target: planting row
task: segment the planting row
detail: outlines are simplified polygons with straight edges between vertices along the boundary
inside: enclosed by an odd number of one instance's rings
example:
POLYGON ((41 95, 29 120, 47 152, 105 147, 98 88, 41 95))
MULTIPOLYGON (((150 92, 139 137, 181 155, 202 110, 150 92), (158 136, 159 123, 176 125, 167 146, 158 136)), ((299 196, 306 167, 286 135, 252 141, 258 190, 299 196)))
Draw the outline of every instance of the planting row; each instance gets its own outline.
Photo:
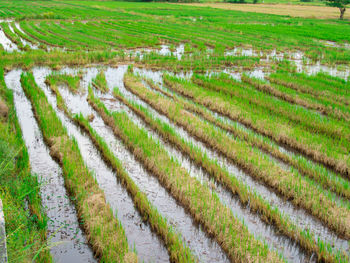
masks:
MULTIPOLYGON (((150 87, 129 72, 124 77, 126 88, 134 93, 178 127, 183 127, 187 134, 204 143, 204 149, 183 139, 184 134, 153 117, 154 112, 142 107, 127 99, 122 90, 123 70, 119 76, 118 71, 90 69, 86 71, 65 69, 59 74, 42 69, 34 70, 35 81, 30 74, 21 76, 23 87, 34 106, 34 112, 44 136, 52 133, 51 137, 57 137, 58 121, 62 123, 68 137, 63 133, 58 137, 64 137, 62 144, 70 141, 69 136, 74 136, 79 157, 61 147, 50 146, 52 155, 61 161, 66 186, 77 191, 73 186, 68 186, 63 159, 66 155, 86 164, 86 173, 98 180, 93 186, 94 192, 101 188, 105 197, 100 204, 118 211, 108 217, 118 221, 122 232, 116 230, 115 237, 124 233, 125 250, 115 252, 122 257, 135 257, 127 251, 135 247, 139 260, 170 261, 227 261, 225 254, 233 261, 250 257, 280 261, 277 251, 289 261, 304 260, 314 252, 319 260, 331 262, 347 259, 347 243, 324 230, 315 230, 325 228, 306 214, 300 214, 300 219, 319 226, 308 230, 291 216, 291 210, 281 202, 273 208, 270 198, 250 190, 244 181, 237 179, 207 152, 214 150, 246 171, 252 178, 256 178, 283 196, 288 196, 294 205, 302 207, 320 219, 339 235, 348 238, 346 205, 338 202, 324 190, 315 183, 304 179, 299 172, 280 169, 280 163, 264 154, 270 144, 251 135, 236 135, 235 141, 222 131, 234 131, 228 123, 220 122, 208 110, 149 81, 150 87), (132 235, 138 231, 122 215, 126 210, 148 223, 141 227, 158 235, 156 239, 150 235, 154 247, 150 250, 147 234, 143 233, 144 239, 138 240, 132 235), (265 167, 274 167, 273 172, 285 174, 282 178, 271 175, 259 178, 265 167), (129 165, 143 167, 148 171, 140 170, 145 176, 137 176, 129 165), (85 93, 90 82, 95 89, 90 89, 88 98, 95 111, 87 104, 85 93), (283 241, 285 247, 278 247, 278 232, 288 238, 283 241), (319 198, 302 199, 297 196, 308 195, 306 189, 319 198), (114 90, 115 101, 107 92, 117 85, 121 90, 114 90), (118 109, 115 113, 109 112, 104 103, 118 109), (152 258, 148 251, 156 251, 158 258, 152 258), (203 229, 198 232, 193 222, 199 223, 203 229), (140 178, 152 178, 152 186, 140 178), (129 151, 130 163, 122 159, 129 151), (127 195, 121 198, 122 188, 127 188, 127 195), (271 248, 263 242, 272 238, 271 248), (125 201, 123 205, 117 205, 116 199, 125 201), (201 167, 206 173, 198 177, 201 173, 197 166, 201 167), (249 144, 257 148, 247 152, 249 144), (289 243, 294 241, 299 245, 290 247, 289 243), (76 124, 86 131, 87 135, 78 129, 76 124), (57 117, 47 117, 51 111, 57 117), (330 248, 329 242, 335 244, 335 249, 330 248), (153 195, 162 192, 162 198, 153 195), (344 215, 337 218, 331 213, 344 215), (205 232, 214 238, 212 242, 205 232), (249 204, 248 209, 239 207, 249 204), (251 222, 260 225, 257 229, 251 222), (225 147, 221 147, 222 141, 225 141, 225 147), (215 146, 211 138, 216 138, 215 146), (122 149, 116 151, 117 144, 122 149), (208 256, 203 251, 211 251, 208 256), (103 99, 103 103, 94 93, 103 99), (324 214, 330 214, 328 220, 324 214), (162 166, 153 165, 161 162, 162 166), (270 224, 272 229, 266 230, 270 224), (175 159, 182 160, 179 164, 175 159), (211 182, 210 177, 216 182, 211 182)), ((94 224, 99 225, 80 211, 81 199, 73 202, 78 210, 78 217, 84 218, 84 230, 96 256, 104 258, 110 247, 99 250, 97 246, 109 241, 102 233, 90 232, 94 224), (93 242, 98 235, 99 244, 93 242)), ((338 188, 333 188, 338 195, 345 196, 338 188)), ((267 187, 267 195, 275 195, 267 187)), ((44 139, 50 145, 53 140, 44 139)), ((332 185, 333 180, 323 183, 332 185)), ((69 168, 73 174, 75 168, 69 168)))

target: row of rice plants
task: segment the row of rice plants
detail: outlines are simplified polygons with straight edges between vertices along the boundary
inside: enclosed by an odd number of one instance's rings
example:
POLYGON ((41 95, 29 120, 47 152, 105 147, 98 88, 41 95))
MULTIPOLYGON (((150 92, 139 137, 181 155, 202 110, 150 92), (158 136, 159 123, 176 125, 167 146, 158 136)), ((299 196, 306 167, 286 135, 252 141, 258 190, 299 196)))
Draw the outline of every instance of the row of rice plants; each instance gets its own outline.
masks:
POLYGON ((269 139, 244 128, 235 123, 228 123, 217 117, 211 112, 202 106, 190 101, 185 98, 164 89, 159 88, 154 82, 148 79, 144 79, 151 88, 174 100, 182 105, 187 110, 199 116, 205 120, 228 132, 239 139, 244 140, 252 146, 257 148, 279 160, 295 168, 303 175, 308 177, 316 182, 326 190, 330 190, 340 196, 350 199, 350 189, 349 182, 336 174, 331 172, 322 166, 314 163, 299 155, 291 152, 289 153, 281 150, 279 146, 269 139))
POLYGON ((101 262, 122 262, 126 261, 131 262, 137 262, 136 255, 130 251, 124 231, 119 221, 115 218, 111 209, 106 203, 104 193, 100 190, 96 181, 93 175, 88 169, 84 163, 80 154, 76 141, 70 138, 58 117, 53 109, 49 104, 43 91, 37 87, 32 74, 28 73, 21 76, 21 82, 25 92, 32 103, 33 109, 44 137, 50 148, 50 155, 57 159, 62 167, 66 187, 73 197, 80 219, 81 219, 89 241, 95 253, 100 259, 101 262))
POLYGON ((109 91, 109 88, 108 88, 106 79, 104 71, 101 70, 92 81, 92 85, 97 89, 101 91, 103 93, 105 93, 109 91))
POLYGON ((229 256, 233 261, 250 260, 267 260, 273 262, 281 260, 277 254, 270 251, 266 245, 254 239, 245 226, 238 220, 234 217, 229 209, 222 205, 218 197, 212 193, 198 181, 190 176, 181 166, 178 162, 169 157, 168 153, 163 147, 148 136, 147 132, 137 127, 129 118, 125 113, 109 112, 100 100, 89 93, 89 102, 100 115, 107 125, 111 127, 116 136, 120 138, 134 154, 137 159, 144 164, 147 169, 155 175, 174 197, 187 208, 197 222, 200 222, 209 234, 213 235, 229 256))
POLYGON ((24 33, 24 31, 20 28, 20 24, 17 22, 10 22, 11 26, 16 34, 23 39, 27 41, 33 45, 45 50, 46 49, 46 45, 40 43, 35 39, 24 33))
POLYGON ((226 116, 234 121, 241 123, 259 133, 269 137, 278 143, 285 144, 294 149, 310 157, 314 160, 331 167, 338 172, 344 175, 350 175, 350 167, 346 149, 342 144, 348 142, 345 138, 337 143, 329 138, 316 134, 311 134, 300 127, 296 126, 292 126, 278 116, 269 114, 269 111, 264 111, 255 107, 250 107, 250 105, 233 99, 233 98, 219 92, 204 89, 188 81, 169 76, 164 76, 164 80, 168 88, 175 91, 212 110, 226 116))
POLYGON ((80 89, 80 81, 81 77, 79 74, 74 76, 69 74, 61 74, 53 73, 47 77, 45 81, 47 85, 51 86, 55 86, 55 88, 59 85, 66 85, 69 89, 70 91, 74 93, 78 93, 80 89))
POLYGON ((38 42, 50 47, 66 48, 70 48, 69 43, 67 43, 54 36, 53 36, 47 32, 43 32, 39 30, 37 25, 34 24, 37 22, 29 21, 21 21, 20 24, 21 29, 25 32, 25 34, 38 41, 38 42))
POLYGON ((25 50, 29 49, 29 47, 25 47, 19 37, 16 33, 12 32, 9 26, 9 23, 3 22, 0 25, 3 31, 7 38, 11 40, 11 42, 15 43, 20 50, 25 50))
POLYGON ((178 60, 176 56, 162 55, 155 52, 150 52, 152 53, 146 54, 142 57, 141 62, 145 63, 147 67, 154 69, 166 69, 170 71, 176 72, 183 71, 189 71, 193 70, 194 72, 205 73, 211 70, 220 70, 229 68, 235 66, 239 67, 239 68, 248 70, 253 68, 259 65, 260 59, 256 57, 238 56, 230 56, 210 54, 211 55, 200 53, 191 54, 187 56, 183 56, 181 60, 178 60))
MULTIPOLYGON (((270 75, 268 78, 269 81, 289 88, 297 91, 301 93, 309 94, 316 99, 331 104, 335 104, 343 110, 344 108, 342 106, 348 106, 350 102, 349 101, 348 88, 344 87, 345 88, 337 89, 332 91, 331 87, 335 84, 331 83, 324 85, 317 84, 307 81, 307 79, 311 79, 316 77, 306 77, 301 74, 294 74, 277 72, 270 75)), ((345 110, 349 111, 348 107, 345 107, 345 110)), ((320 76, 322 74, 317 74, 320 76)))
POLYGON ((4 71, 0 67, 0 106, 1 110, 0 115, 0 152, 1 158, 0 173, 1 197, 3 204, 7 235, 6 237, 8 258, 9 262, 23 261, 52 262, 51 256, 47 246, 47 218, 41 203, 40 192, 40 185, 36 176, 31 174, 28 153, 23 140, 15 109, 13 93, 6 86, 4 79, 4 71))
MULTIPOLYGON (((247 84, 235 80, 228 75, 224 74, 220 74, 220 75, 208 77, 200 75, 194 75, 191 80, 196 84, 202 87, 219 92, 228 96, 232 102, 234 102, 239 99, 241 103, 247 104, 262 111, 266 111, 271 115, 276 115, 284 119, 294 126, 298 125, 302 128, 311 132, 326 135, 324 136, 332 138, 336 141, 345 139, 344 147, 350 147, 345 142, 350 141, 350 130, 343 122, 332 119, 328 119, 314 112, 301 107, 298 107, 282 100, 276 99, 272 96, 259 91, 247 84)), ((278 122, 282 124, 282 120, 278 122)))
POLYGON ((36 66, 48 66, 54 68, 60 68, 66 66, 78 66, 94 64, 114 64, 126 63, 130 62, 123 52, 102 51, 97 51, 87 52, 83 51, 75 52, 63 52, 59 50, 51 50, 50 52, 46 52, 42 50, 33 50, 30 52, 21 52, 11 53, 3 52, 0 63, 4 65, 9 69, 19 67, 26 69, 30 69, 36 66))
POLYGON ((260 80, 255 78, 251 78, 245 75, 243 75, 241 79, 252 86, 261 91, 274 96, 287 102, 304 107, 311 110, 314 110, 329 117, 348 122, 350 121, 350 112, 344 106, 338 107, 333 103, 326 103, 323 101, 315 99, 307 94, 304 94, 288 88, 287 87, 271 83, 267 83, 267 81, 260 80), (343 108, 343 111, 340 109, 343 108))
POLYGON ((259 179, 279 193, 292 201, 296 206, 300 206, 307 210, 313 215, 317 217, 340 235, 346 237, 350 235, 350 230, 347 223, 349 215, 349 210, 336 204, 336 203, 328 198, 327 194, 307 180, 295 171, 283 169, 266 155, 255 149, 245 142, 236 138, 235 140, 224 132, 209 124, 202 121, 194 115, 188 112, 179 104, 154 93, 143 87, 133 75, 127 74, 123 80, 127 89, 135 94, 162 114, 166 115, 167 117, 178 125, 182 127, 195 137, 199 139, 231 160, 255 178, 259 179))
POLYGON ((251 211, 259 214, 266 223, 275 225, 279 231, 297 242, 307 251, 318 255, 318 259, 330 262, 335 261, 337 257, 342 257, 339 255, 332 255, 329 251, 324 249, 326 246, 319 240, 312 236, 312 233, 306 233, 293 224, 288 217, 283 214, 276 208, 274 208, 260 196, 256 193, 252 192, 247 186, 229 173, 226 168, 221 167, 216 161, 211 159, 198 148, 186 141, 178 135, 174 129, 159 119, 154 118, 147 109, 133 102, 128 100, 120 93, 118 89, 114 89, 114 96, 126 105, 166 141, 170 142, 178 149, 189 157, 194 162, 203 169, 219 183, 228 189, 233 195, 237 195, 243 205, 249 205, 251 211))
MULTIPOLYGON (((174 231, 171 226, 167 223, 166 219, 162 217, 155 207, 150 203, 146 195, 140 190, 127 173, 122 166, 120 160, 117 159, 108 146, 102 137, 98 135, 96 131, 91 126, 88 120, 84 118, 82 114, 73 116, 64 101, 57 86, 48 84, 52 91, 56 94, 57 104, 58 108, 64 111, 68 118, 74 121, 89 134, 90 137, 94 144, 102 154, 105 161, 111 166, 122 183, 126 188, 128 192, 132 197, 134 203, 138 210, 146 221, 150 224, 153 230, 159 235, 166 245, 172 262, 196 262, 196 258, 191 253, 187 246, 183 242, 181 236, 174 231)), ((50 78, 54 74, 60 75, 56 73, 53 73, 46 78, 46 80, 50 78)), ((92 93, 91 88, 88 93, 92 93)))
POLYGON ((63 21, 58 24, 54 23, 42 23, 41 26, 42 29, 52 33, 52 34, 66 42, 71 42, 75 44, 75 50, 84 49, 88 50, 103 49, 110 49, 110 44, 96 38, 89 34, 83 33, 82 34, 81 23, 75 22, 74 25, 75 30, 73 30, 69 27, 73 25, 69 22, 65 22, 63 21))

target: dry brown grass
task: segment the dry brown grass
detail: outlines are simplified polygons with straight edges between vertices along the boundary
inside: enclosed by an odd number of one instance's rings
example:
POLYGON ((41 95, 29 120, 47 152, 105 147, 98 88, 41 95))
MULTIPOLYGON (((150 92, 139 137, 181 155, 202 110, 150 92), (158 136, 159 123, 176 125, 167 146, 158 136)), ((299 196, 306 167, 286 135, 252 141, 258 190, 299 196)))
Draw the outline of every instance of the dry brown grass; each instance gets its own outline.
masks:
POLYGON ((0 99, 0 116, 4 118, 7 118, 9 109, 5 102, 0 99))
MULTIPOLYGON (((339 19, 339 10, 336 8, 324 6, 308 6, 300 5, 278 4, 240 4, 218 3, 192 3, 187 5, 199 7, 209 7, 229 10, 233 10, 247 12, 251 12, 271 14, 280 15, 288 15, 294 17, 314 18, 321 19, 339 19)), ((344 15, 345 20, 350 18, 349 12, 344 15)))

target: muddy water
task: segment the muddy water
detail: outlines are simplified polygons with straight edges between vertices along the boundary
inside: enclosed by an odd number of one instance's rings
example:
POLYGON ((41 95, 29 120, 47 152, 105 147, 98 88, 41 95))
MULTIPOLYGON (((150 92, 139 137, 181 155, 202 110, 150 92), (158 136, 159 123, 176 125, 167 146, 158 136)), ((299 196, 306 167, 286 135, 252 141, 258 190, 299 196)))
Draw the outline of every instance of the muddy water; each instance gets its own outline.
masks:
MULTIPOLYGON (((314 233, 318 237, 332 244, 335 248, 344 250, 349 252, 349 245, 347 241, 338 237, 326 227, 317 219, 311 216, 302 209, 295 208, 291 203, 285 201, 267 188, 257 182, 233 165, 232 165, 230 161, 211 150, 202 143, 193 138, 183 129, 173 124, 163 115, 158 114, 156 111, 137 97, 123 88, 123 86, 118 86, 120 90, 127 98, 135 101, 150 110, 154 115, 167 123, 172 127, 185 139, 198 147, 212 159, 217 159, 220 164, 228 169, 231 174, 244 182, 254 191, 258 193, 273 205, 278 207, 280 211, 288 215, 294 223, 303 229, 308 229, 314 233)), ((120 82, 115 80, 115 83, 120 82)))
POLYGON ((26 97, 21 87, 20 80, 21 70, 13 70, 5 76, 6 85, 14 91, 14 99, 17 114, 22 131, 24 140, 28 150, 32 172, 38 175, 42 184, 40 189, 43 206, 45 207, 48 218, 48 238, 49 242, 55 244, 51 251, 55 262, 82 262, 96 262, 92 252, 87 243, 85 235, 81 231, 74 206, 67 195, 65 188, 61 170, 57 163, 53 161, 45 144, 41 133, 33 114, 30 102, 26 97))
POLYGON ((127 192, 117 180, 113 172, 104 162, 88 136, 82 133, 61 111, 57 110, 56 99, 49 89, 44 83, 45 77, 49 72, 47 69, 34 69, 33 72, 37 83, 44 91, 50 103, 55 109, 59 117, 67 129, 68 133, 76 139, 83 158, 89 169, 94 172, 97 181, 100 187, 104 192, 108 203, 115 212, 125 231, 128 241, 130 247, 136 249, 140 261, 149 262, 169 262, 169 257, 166 249, 162 243, 151 231, 149 225, 144 223, 141 217, 134 207, 132 200, 127 192))
POLYGON ((0 43, 3 47, 5 51, 10 52, 17 51, 18 49, 17 45, 13 43, 10 39, 7 38, 1 27, 0 28, 0 43))
MULTIPOLYGON (((185 210, 176 202, 160 184, 157 179, 144 170, 141 164, 135 160, 132 154, 123 146, 122 142, 115 138, 112 131, 108 128, 94 110, 90 108, 87 102, 83 98, 78 95, 74 95, 65 89, 60 89, 61 94, 70 109, 74 113, 82 112, 86 117, 92 113, 95 117, 91 125, 106 141, 110 145, 113 152, 121 161, 123 166, 134 181, 147 196, 151 202, 176 230, 180 232, 185 242, 188 246, 200 260, 200 262, 230 262, 217 243, 208 238, 205 234, 192 220, 190 216, 186 214, 185 210)), ((112 97, 107 95, 103 100, 114 105, 112 97)), ((127 108, 120 104, 117 105, 118 110, 127 110, 127 108)))
MULTIPOLYGON (((244 222, 250 232, 254 234, 256 238, 266 242, 274 249, 275 249, 285 257, 288 261, 297 262, 309 260, 303 253, 298 246, 294 244, 288 239, 282 236, 276 235, 272 227, 265 224, 257 215, 250 213, 248 209, 241 207, 240 202, 220 185, 215 185, 214 190, 224 204, 230 208, 235 216, 244 222)), ((145 129, 152 138, 162 144, 168 152, 170 156, 179 161, 180 164, 188 171, 191 176, 196 178, 204 184, 206 185, 213 186, 214 184, 208 179, 209 177, 206 173, 199 168, 180 152, 170 145, 166 143, 138 117, 128 109, 126 111, 130 118, 141 128, 145 129)), ((119 102, 108 99, 109 100, 105 100, 105 104, 110 110, 125 111, 125 106, 120 104, 119 102)))

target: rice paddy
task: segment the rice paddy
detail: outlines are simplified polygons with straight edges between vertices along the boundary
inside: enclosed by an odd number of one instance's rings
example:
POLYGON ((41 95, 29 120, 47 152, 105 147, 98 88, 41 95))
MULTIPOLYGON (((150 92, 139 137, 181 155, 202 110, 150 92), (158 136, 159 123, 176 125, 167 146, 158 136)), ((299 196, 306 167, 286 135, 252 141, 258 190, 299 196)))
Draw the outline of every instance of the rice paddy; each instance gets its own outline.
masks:
POLYGON ((340 21, 331 17, 296 17, 258 13, 248 13, 210 4, 213 8, 202 5, 180 5, 165 3, 143 3, 96 1, 1 1, 0 9, 0 196, 4 205, 8 262, 350 262, 350 29, 348 20, 340 21))

